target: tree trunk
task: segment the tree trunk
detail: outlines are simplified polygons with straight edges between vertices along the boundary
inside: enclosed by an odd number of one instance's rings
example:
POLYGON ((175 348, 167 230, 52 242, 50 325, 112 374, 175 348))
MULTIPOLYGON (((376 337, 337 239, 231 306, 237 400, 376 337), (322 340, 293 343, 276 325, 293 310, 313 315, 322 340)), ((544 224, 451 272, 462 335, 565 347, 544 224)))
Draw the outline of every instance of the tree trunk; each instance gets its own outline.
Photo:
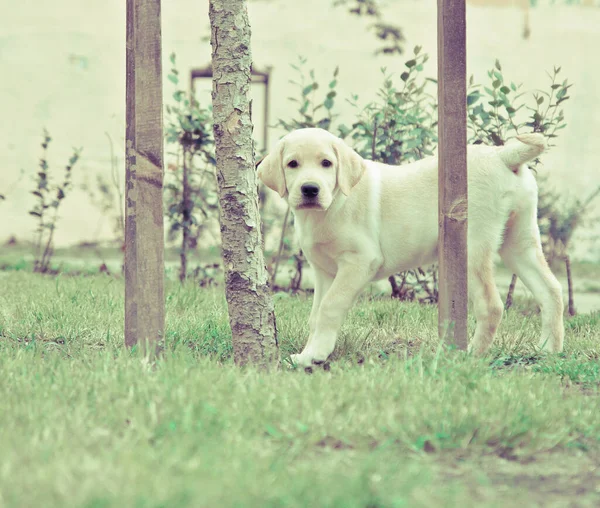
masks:
POLYGON ((565 262, 566 270, 568 286, 568 312, 570 316, 575 316, 576 312, 574 305, 573 286, 571 270, 570 257, 566 254, 564 258, 565 262))
POLYGON ((517 280, 518 278, 516 274, 513 274, 511 280, 508 291, 505 304, 505 310, 509 310, 512 305, 513 301, 513 297, 516 286, 517 280))
POLYGON ((183 152, 183 163, 182 186, 182 202, 183 206, 182 215, 182 244, 180 254, 180 282, 183 283, 187 277, 187 256, 191 224, 192 206, 190 194, 191 194, 189 179, 189 173, 191 164, 191 159, 188 164, 188 159, 192 158, 188 156, 188 151, 184 147, 183 152))
POLYGON ((218 185, 223 258, 226 280, 226 290, 235 362, 239 365, 254 363, 266 367, 280 364, 273 303, 267 282, 268 276, 263 255, 252 137, 251 109, 249 95, 251 72, 250 29, 245 0, 210 0, 209 12, 211 27, 213 78, 212 95, 217 166, 216 171, 218 185))

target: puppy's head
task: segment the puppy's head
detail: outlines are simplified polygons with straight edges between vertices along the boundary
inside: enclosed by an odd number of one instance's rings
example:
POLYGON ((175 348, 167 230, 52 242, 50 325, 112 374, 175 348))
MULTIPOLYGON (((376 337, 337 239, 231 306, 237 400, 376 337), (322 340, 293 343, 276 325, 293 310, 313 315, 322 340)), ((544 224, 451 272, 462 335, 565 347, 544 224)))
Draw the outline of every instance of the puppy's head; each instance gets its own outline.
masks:
POLYGON ((258 167, 258 176, 266 186, 278 192, 282 197, 287 199, 291 208, 295 210, 304 209, 327 210, 331 204, 337 187, 346 196, 360 179, 365 169, 363 159, 342 140, 325 130, 317 128, 306 128, 291 132, 279 141, 277 145, 261 162, 258 167))

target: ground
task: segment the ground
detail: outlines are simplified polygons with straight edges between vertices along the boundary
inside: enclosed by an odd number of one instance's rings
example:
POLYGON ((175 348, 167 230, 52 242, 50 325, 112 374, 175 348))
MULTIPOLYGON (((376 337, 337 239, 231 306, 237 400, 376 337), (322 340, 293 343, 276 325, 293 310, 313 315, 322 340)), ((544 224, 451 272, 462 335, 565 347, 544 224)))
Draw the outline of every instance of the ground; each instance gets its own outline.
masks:
MULTIPOLYGON (((541 322, 534 306, 522 297, 505 317, 491 356, 480 360, 447 349, 438 343, 435 307, 364 297, 349 315, 329 371, 315 371, 311 376, 288 367, 268 373, 233 366, 223 291, 170 281, 167 287, 167 345, 164 357, 154 364, 123 350, 123 279, 105 274, 42 276, 19 270, 0 272, 0 428, 0 506, 170 507, 189 506, 337 506, 351 507, 424 506, 596 506, 600 504, 600 312, 582 314, 566 320, 565 354, 541 356, 534 351, 541 322)), ((276 308, 282 359, 302 348, 311 295, 292 296, 276 295, 276 308)))

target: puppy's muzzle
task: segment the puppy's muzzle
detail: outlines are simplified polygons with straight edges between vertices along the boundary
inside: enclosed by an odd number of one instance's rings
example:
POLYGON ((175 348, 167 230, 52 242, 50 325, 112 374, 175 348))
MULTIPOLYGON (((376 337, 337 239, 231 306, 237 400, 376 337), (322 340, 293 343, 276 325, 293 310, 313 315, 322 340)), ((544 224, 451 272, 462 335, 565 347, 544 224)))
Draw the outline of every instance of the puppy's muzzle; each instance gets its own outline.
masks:
POLYGON ((313 199, 317 197, 319 193, 320 189, 318 185, 315 183, 310 182, 303 184, 301 187, 301 192, 304 198, 313 199))

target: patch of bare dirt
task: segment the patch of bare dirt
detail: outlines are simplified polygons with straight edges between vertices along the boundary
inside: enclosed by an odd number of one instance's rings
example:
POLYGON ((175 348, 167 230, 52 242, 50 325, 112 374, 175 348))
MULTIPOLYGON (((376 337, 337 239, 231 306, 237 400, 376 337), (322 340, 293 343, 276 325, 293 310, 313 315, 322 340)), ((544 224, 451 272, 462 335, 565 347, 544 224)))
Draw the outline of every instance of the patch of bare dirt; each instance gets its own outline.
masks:
POLYGON ((574 451, 549 452, 521 458, 509 451, 498 448, 495 453, 476 457, 466 453, 430 456, 430 460, 435 461, 442 481, 452 480, 467 488, 479 506, 484 506, 488 503, 496 505, 498 501, 503 500, 501 505, 510 506, 516 502, 521 506, 558 507, 577 507, 600 506, 600 458, 597 454, 574 451))
POLYGON ((321 448, 328 448, 336 450, 342 450, 353 449, 354 447, 353 445, 345 442, 332 436, 326 436, 318 441, 315 445, 321 448))

